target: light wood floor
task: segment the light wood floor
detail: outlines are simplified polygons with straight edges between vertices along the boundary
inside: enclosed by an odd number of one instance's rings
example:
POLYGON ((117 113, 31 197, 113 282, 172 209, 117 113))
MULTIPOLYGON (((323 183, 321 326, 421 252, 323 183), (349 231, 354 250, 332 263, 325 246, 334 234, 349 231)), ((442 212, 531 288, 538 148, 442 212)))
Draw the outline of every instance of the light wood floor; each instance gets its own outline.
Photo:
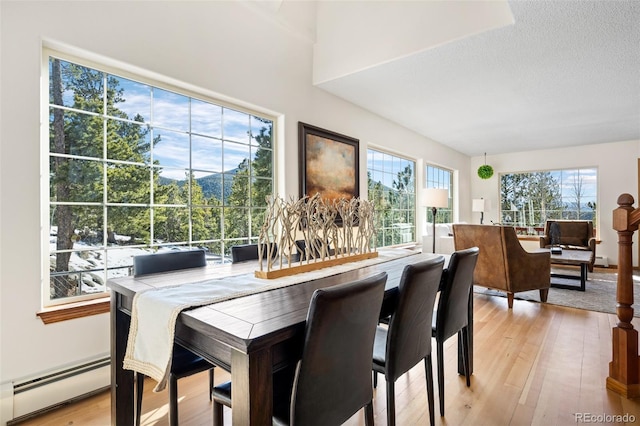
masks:
MULTIPOLYGON (((627 400, 606 389, 605 382, 611 357, 611 330, 617 319, 613 315, 516 300, 512 311, 507 309, 505 298, 475 295, 475 364, 470 389, 465 386, 464 378, 457 375, 456 337, 451 338, 445 345, 445 395, 446 408, 445 417, 439 417, 436 382, 436 424, 448 425, 576 425, 576 413, 594 416, 631 414, 640 424, 640 400, 627 400)), ((428 416, 423 364, 419 364, 396 382, 397 425, 428 425, 428 416)), ((27 425, 110 425, 110 395, 106 392, 23 423, 27 425)), ((179 381, 179 391, 182 396, 179 405, 181 425, 206 425, 212 422, 211 405, 207 396, 207 374, 203 373, 179 381)), ((167 425, 167 392, 152 394, 153 382, 145 386, 142 421, 144 425, 167 425)), ((383 378, 374 394, 375 419, 377 424, 386 425, 386 398, 383 378)), ((363 413, 358 413, 346 424, 364 425, 363 413)), ((216 368, 216 382, 229 380, 228 374, 216 368)), ((224 424, 231 424, 231 410, 226 410, 224 424)), ((596 424, 624 424, 611 419, 596 424)), ((640 321, 634 320, 635 329, 640 328, 640 321)), ((434 369, 436 364, 434 347, 434 369)))

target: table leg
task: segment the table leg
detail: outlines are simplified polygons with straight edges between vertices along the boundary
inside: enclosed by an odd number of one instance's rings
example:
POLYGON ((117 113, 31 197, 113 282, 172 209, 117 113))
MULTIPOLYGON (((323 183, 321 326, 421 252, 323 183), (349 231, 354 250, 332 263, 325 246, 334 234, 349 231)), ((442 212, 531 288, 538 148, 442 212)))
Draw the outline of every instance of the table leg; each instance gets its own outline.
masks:
POLYGON ((588 264, 584 263, 580 263, 580 276, 556 273, 551 273, 551 277, 563 278, 568 279, 576 279, 580 281, 580 285, 571 285, 551 282, 550 287, 580 291, 586 291, 586 282, 587 278, 588 264))
POLYGON ((111 319, 111 425, 130 425, 134 424, 134 375, 133 371, 123 369, 123 365, 131 319, 131 316, 119 309, 120 305, 120 294, 112 290, 110 311, 111 319))
POLYGON ((272 391, 273 387, 272 380, 272 359, 271 352, 269 348, 248 354, 232 349, 231 360, 231 371, 233 387, 232 393, 233 421, 233 426, 244 425, 264 425, 272 423, 272 402, 273 398, 272 391))

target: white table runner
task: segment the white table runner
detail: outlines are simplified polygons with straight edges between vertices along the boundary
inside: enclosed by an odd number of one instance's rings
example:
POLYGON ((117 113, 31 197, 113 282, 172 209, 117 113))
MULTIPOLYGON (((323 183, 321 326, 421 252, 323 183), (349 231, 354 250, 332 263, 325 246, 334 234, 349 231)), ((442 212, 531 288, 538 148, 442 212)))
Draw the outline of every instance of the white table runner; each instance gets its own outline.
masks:
POLYGON ((181 311, 248 295, 280 288, 329 276, 415 254, 417 252, 401 249, 380 249, 378 257, 339 265, 318 270, 270 280, 255 278, 254 274, 245 274, 168 287, 154 288, 138 292, 134 297, 131 322, 123 368, 136 371, 152 378, 158 382, 154 390, 157 393, 165 388, 171 364, 176 320, 181 311))

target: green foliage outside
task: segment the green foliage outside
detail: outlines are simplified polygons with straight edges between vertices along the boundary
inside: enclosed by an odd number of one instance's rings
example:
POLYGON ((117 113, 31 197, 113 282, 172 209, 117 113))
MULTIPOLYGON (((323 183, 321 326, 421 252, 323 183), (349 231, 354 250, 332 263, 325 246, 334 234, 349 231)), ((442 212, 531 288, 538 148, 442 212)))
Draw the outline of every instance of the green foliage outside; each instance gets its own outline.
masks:
POLYGON ((253 158, 243 158, 239 164, 226 167, 229 172, 214 174, 197 179, 193 172, 186 172, 183 180, 168 179, 161 176, 163 169, 157 160, 150 164, 151 151, 161 140, 161 136, 152 137, 152 129, 140 114, 130 116, 118 106, 125 102, 118 78, 98 71, 50 57, 50 202, 50 224, 56 231, 56 248, 51 252, 52 299, 78 294, 78 276, 71 273, 66 276, 61 273, 70 271, 69 261, 76 242, 85 243, 88 250, 103 250, 125 244, 151 247, 161 244, 196 245, 205 247, 213 254, 224 256, 224 241, 233 244, 256 239, 266 207, 266 196, 273 192, 272 147, 272 121, 250 116, 254 125, 247 132, 252 144, 250 148, 253 158))
POLYGON ((596 216, 596 184, 595 179, 587 179, 595 176, 595 170, 591 169, 578 170, 548 171, 503 174, 500 176, 501 222, 519 227, 542 228, 547 219, 593 220, 595 226, 596 216))
POLYGON ((415 241, 415 185, 413 167, 407 166, 397 173, 390 188, 379 181, 375 181, 370 177, 372 172, 368 171, 368 199, 374 204, 376 227, 376 246, 381 247, 415 241))

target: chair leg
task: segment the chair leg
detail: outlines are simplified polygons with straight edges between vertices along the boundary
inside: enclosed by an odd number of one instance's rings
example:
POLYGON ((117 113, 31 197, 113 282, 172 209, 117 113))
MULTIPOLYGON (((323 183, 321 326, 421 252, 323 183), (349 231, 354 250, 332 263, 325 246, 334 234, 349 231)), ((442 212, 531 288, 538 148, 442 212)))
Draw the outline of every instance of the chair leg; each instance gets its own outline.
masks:
POLYGON ((470 358, 469 347, 469 332, 468 327, 464 327, 459 331, 459 336, 462 340, 463 350, 462 349, 464 371, 465 375, 466 382, 466 386, 470 388, 470 367, 469 362, 470 358))
POLYGON ((541 302, 547 302, 548 295, 549 289, 541 289, 539 290, 541 302))
POLYGON ((378 377, 378 373, 375 371, 373 371, 373 387, 376 388, 377 388, 378 377))
POLYGON ((395 405, 394 384, 395 384, 393 380, 387 379, 387 426, 395 426, 395 405))
POLYGON ((178 399, 177 378, 171 374, 169 376, 169 422, 170 426, 178 426, 178 399))
POLYGON ((212 401, 212 396, 214 385, 214 368, 211 368, 209 371, 209 400, 212 401))
POLYGON ((216 401, 214 401, 213 404, 213 426, 223 426, 224 423, 223 418, 223 413, 224 405, 216 401))
POLYGON ((425 364, 425 369, 427 385, 427 395, 429 411, 430 425, 432 426, 435 424, 434 405, 434 387, 433 380, 432 361, 432 357, 430 353, 424 360, 425 364))
POLYGON ((509 309, 512 309, 513 307, 514 297, 514 293, 510 292, 507 292, 508 306, 509 309))
POLYGON ((437 345, 437 364, 438 376, 439 398, 440 414, 444 417, 444 401, 445 397, 444 390, 444 355, 443 342, 438 340, 437 345))
MULTIPOLYGON (((374 426, 374 418, 373 403, 371 400, 365 407, 365 425, 368 426, 374 426)), ((214 426, 217 424, 214 421, 214 426)))
POLYGON ((141 416, 142 400, 144 387, 144 383, 145 377, 142 373, 136 372, 136 426, 140 426, 141 422, 141 416))

